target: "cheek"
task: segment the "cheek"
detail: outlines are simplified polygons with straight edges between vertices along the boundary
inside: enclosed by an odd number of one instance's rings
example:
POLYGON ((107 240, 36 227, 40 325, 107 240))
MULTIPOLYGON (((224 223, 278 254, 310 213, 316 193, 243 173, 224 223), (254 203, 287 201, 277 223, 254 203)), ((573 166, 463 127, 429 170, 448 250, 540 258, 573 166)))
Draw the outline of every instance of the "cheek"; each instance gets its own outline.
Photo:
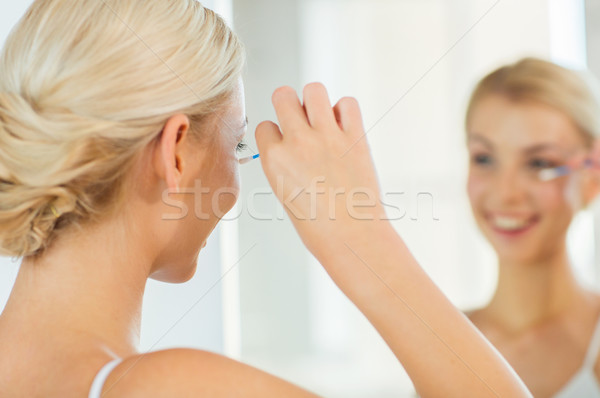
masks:
POLYGON ((222 166, 217 174, 218 187, 214 192, 212 199, 212 203, 215 213, 219 218, 224 216, 235 204, 239 196, 240 190, 239 164, 236 156, 229 156, 220 163, 222 166))
POLYGON ((220 188, 217 192, 216 198, 213 198, 213 203, 217 206, 220 211, 220 217, 224 216, 235 204, 239 196, 240 191, 239 174, 237 168, 230 170, 230 171, 226 180, 228 184, 220 188))
POLYGON ((238 199, 240 189, 240 185, 239 162, 237 157, 231 157, 228 161, 223 169, 222 181, 226 182, 225 188, 231 194, 227 196, 233 196, 234 201, 238 199))
POLYGON ((533 189, 531 191, 541 211, 550 213, 554 213, 558 212, 563 213, 570 213, 575 205, 573 195, 571 183, 567 181, 549 181, 551 182, 541 183, 533 189))
POLYGON ((485 192, 488 190, 489 180, 473 173, 470 173, 468 177, 467 184, 467 194, 472 207, 477 207, 485 196, 485 192))
POLYGON ((546 226, 539 231, 547 234, 547 238, 549 242, 555 241, 557 239, 562 240, 574 216, 574 208, 570 198, 570 189, 569 184, 565 181, 551 181, 540 185, 532 190, 540 215, 542 218, 542 225, 546 226))

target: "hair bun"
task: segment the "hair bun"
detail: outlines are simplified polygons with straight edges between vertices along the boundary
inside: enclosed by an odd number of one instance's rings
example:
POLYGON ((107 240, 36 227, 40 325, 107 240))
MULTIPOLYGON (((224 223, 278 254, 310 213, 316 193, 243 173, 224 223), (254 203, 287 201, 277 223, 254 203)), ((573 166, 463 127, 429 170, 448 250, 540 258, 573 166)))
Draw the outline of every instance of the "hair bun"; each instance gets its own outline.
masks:
POLYGON ((17 93, 0 91, 0 251, 0 255, 19 257, 34 254, 48 245, 52 231, 56 228, 59 218, 54 213, 60 214, 66 212, 75 205, 76 200, 66 188, 53 186, 30 180, 29 176, 34 174, 40 160, 34 146, 40 147, 39 142, 36 143, 33 137, 40 137, 37 127, 40 117, 27 100, 17 93))

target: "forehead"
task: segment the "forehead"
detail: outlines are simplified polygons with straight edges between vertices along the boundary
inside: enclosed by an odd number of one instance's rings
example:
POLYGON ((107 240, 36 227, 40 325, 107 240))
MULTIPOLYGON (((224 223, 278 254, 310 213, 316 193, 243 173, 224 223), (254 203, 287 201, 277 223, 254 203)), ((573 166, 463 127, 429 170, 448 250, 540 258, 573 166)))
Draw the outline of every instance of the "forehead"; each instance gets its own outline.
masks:
POLYGON ((491 95, 481 99, 475 106, 467 126, 467 137, 469 142, 481 141, 472 138, 476 136, 482 138, 496 147, 518 150, 542 144, 554 145, 567 150, 580 147, 585 144, 583 136, 574 123, 566 114, 552 107, 539 102, 527 101, 516 102, 498 95, 491 95))
POLYGON ((222 130, 223 129, 234 135, 238 135, 243 132, 246 123, 245 102, 245 98, 243 84, 240 80, 233 90, 221 112, 219 119, 222 130))

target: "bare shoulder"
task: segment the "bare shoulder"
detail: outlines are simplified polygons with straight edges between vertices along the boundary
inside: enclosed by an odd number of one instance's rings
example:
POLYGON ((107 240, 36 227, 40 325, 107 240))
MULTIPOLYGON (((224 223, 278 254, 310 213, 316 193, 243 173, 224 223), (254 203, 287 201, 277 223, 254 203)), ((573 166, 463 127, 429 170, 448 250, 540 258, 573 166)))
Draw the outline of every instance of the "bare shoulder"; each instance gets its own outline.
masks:
POLYGON ((255 397, 278 396, 305 398, 318 396, 267 373, 218 354, 192 349, 170 349, 132 356, 126 359, 111 373, 104 386, 102 396, 106 398, 127 396, 133 398, 139 397, 152 398, 180 396, 209 397, 255 397))

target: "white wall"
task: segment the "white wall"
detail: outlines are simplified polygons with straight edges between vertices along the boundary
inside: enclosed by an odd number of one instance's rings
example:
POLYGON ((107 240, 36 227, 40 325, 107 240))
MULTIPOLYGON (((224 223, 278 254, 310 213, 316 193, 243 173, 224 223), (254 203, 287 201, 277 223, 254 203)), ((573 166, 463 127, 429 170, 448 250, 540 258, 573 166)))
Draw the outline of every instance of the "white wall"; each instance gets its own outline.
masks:
POLYGON ((600 0, 586 0, 586 22, 587 44, 586 48, 587 52, 588 62, 591 70, 600 76, 600 23, 597 22, 600 21, 600 0))

